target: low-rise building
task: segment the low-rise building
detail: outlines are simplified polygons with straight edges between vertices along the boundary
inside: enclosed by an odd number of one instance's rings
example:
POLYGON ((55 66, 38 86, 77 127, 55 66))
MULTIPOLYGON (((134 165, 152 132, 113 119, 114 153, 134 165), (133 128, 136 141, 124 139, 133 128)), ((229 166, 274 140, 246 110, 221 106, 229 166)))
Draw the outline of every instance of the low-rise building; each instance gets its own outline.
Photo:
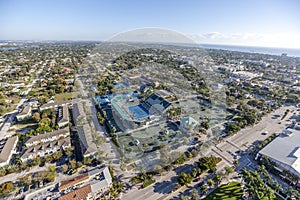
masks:
POLYGON ((277 165, 276 167, 282 170, 285 170, 299 177, 300 177, 300 131, 299 131, 292 129, 286 129, 283 133, 276 138, 265 147, 261 150, 259 151, 258 156, 260 155, 262 156, 266 156, 277 165))
POLYGON ((43 157, 57 152, 62 150, 66 150, 67 148, 71 147, 71 144, 70 137, 65 137, 67 138, 62 138, 58 140, 55 140, 43 143, 37 144, 39 145, 32 146, 24 150, 22 155, 21 158, 22 162, 28 161, 29 160, 34 159, 39 156, 39 157, 43 157))
POLYGON ((69 101, 55 102, 57 103, 51 102, 53 103, 48 103, 44 104, 39 108, 40 110, 41 111, 49 109, 58 108, 60 106, 66 106, 66 105, 68 106, 72 104, 72 102, 70 99, 69 101))
POLYGON ((18 122, 25 120, 25 119, 29 119, 32 115, 31 111, 32 111, 31 107, 29 106, 25 106, 20 113, 18 113, 16 117, 18 122))
POLYGON ((0 143, 0 167, 2 167, 9 164, 11 158, 13 153, 15 153, 15 149, 18 141, 18 136, 14 136, 9 138, 1 140, 0 143))
POLYGON ((77 126, 77 130, 80 142, 80 143, 82 154, 84 157, 88 157, 92 156, 97 153, 97 147, 93 140, 91 129, 89 125, 87 124, 86 124, 82 126, 77 126))
POLYGON ((60 128, 65 127, 67 124, 68 126, 69 120, 69 114, 68 107, 66 104, 65 106, 59 107, 58 110, 57 123, 60 128))
POLYGON ((68 137, 70 134, 69 127, 65 127, 65 128, 57 130, 50 132, 45 133, 30 137, 25 143, 25 146, 28 147, 29 147, 40 144, 53 141, 57 141, 59 139, 64 137, 68 137))
POLYGON ((59 200, 82 199, 99 199, 99 196, 109 189, 112 185, 112 178, 110 174, 109 169, 108 167, 105 167, 101 168, 97 168, 88 172, 75 177, 66 181, 61 182, 59 186, 59 192, 66 191, 75 187, 75 189, 63 195, 58 198, 59 200), (77 186, 82 185, 79 187, 77 186))
POLYGON ((93 197, 97 197, 104 192, 108 190, 112 185, 112 178, 110 174, 109 169, 108 167, 104 167, 102 168, 98 168, 88 172, 90 180, 90 184, 92 189, 93 197))
POLYGON ((183 131, 188 131, 194 129, 195 127, 198 123, 195 119, 190 116, 184 116, 186 117, 182 117, 180 120, 180 129, 183 131))
POLYGON ((59 197, 58 200, 89 200, 93 199, 92 196, 92 191, 91 184, 90 186, 89 184, 85 186, 72 191, 59 197))
POLYGON ((60 192, 74 186, 76 186, 86 182, 89 180, 89 174, 87 173, 83 173, 85 174, 81 174, 73 178, 63 181, 60 183, 58 188, 59 192, 60 192))

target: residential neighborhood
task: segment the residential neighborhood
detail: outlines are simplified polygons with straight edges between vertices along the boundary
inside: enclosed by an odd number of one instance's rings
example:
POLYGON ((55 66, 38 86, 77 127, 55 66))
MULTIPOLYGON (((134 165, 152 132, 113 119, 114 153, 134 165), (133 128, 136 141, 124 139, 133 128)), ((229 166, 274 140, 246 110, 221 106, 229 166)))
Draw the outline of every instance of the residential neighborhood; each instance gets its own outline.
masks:
POLYGON ((137 46, 115 43, 100 44, 84 42, 80 43, 34 43, 27 48, 22 48, 11 51, 1 50, 1 78, 0 89, 1 101, 0 182, 2 189, 0 198, 9 199, 173 199, 196 199, 213 198, 221 188, 230 185, 240 191, 234 195, 236 199, 259 198, 248 189, 250 175, 260 179, 263 185, 251 185, 259 190, 270 199, 298 199, 300 189, 300 172, 298 160, 300 112, 299 83, 299 73, 300 60, 296 57, 285 57, 284 62, 282 56, 180 46, 135 44, 137 46), (37 57, 34 62, 28 58, 37 57), (221 60, 224 55, 227 59, 221 60))

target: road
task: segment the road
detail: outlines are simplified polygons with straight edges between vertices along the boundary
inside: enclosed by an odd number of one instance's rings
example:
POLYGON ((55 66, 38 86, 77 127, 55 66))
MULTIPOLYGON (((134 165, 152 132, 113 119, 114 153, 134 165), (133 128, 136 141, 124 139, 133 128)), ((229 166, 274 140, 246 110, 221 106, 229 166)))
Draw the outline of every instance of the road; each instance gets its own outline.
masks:
POLYGON ((292 106, 283 106, 271 113, 263 117, 261 121, 257 124, 251 127, 247 127, 238 132, 239 133, 227 138, 222 142, 216 145, 212 148, 212 152, 217 155, 220 156, 229 163, 232 163, 235 159, 240 157, 235 153, 238 151, 243 151, 247 150, 250 146, 254 146, 268 137, 274 133, 281 133, 283 129, 285 129, 291 122, 285 121, 292 115, 291 111, 284 120, 281 120, 281 117, 287 109, 292 110, 296 108, 292 106), (280 117, 273 117, 280 114, 280 117), (268 132, 268 134, 263 134, 263 132, 268 132))

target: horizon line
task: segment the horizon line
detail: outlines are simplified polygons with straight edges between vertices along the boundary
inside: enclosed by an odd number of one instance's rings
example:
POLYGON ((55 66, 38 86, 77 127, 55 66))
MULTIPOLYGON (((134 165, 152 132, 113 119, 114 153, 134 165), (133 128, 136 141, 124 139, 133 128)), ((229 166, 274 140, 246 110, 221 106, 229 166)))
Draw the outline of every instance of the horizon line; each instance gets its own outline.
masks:
POLYGON ((140 41, 118 41, 98 40, 74 39, 47 39, 43 40, 27 39, 26 40, 18 39, 10 40, 12 39, 3 39, 5 40, 0 40, 0 44, 4 42, 9 42, 7 43, 16 42, 33 42, 31 43, 38 42, 42 43, 45 42, 98 42, 121 43, 135 43, 154 44, 167 44, 172 45, 176 44, 197 45, 210 45, 223 46, 242 47, 252 47, 265 48, 284 49, 300 50, 300 47, 291 47, 267 46, 259 45, 239 44, 230 44, 210 43, 199 43, 197 42, 193 43, 189 43, 177 42, 179 43, 171 42, 154 42, 144 41, 146 42, 140 41))

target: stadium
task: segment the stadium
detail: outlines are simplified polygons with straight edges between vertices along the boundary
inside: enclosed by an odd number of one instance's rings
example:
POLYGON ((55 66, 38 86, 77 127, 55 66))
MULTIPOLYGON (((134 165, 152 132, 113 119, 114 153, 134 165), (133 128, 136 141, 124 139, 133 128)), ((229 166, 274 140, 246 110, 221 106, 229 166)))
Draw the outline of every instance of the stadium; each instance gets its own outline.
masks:
POLYGON ((111 109, 113 119, 107 119, 110 120, 114 120, 119 127, 119 128, 124 130, 129 129, 133 129, 143 125, 147 125, 157 121, 162 118, 164 111, 172 104, 160 95, 163 91, 157 91, 148 96, 144 101, 141 101, 138 96, 133 96, 132 93, 122 94, 115 94, 114 96, 106 97, 97 97, 93 100, 100 106, 109 106, 111 109))

